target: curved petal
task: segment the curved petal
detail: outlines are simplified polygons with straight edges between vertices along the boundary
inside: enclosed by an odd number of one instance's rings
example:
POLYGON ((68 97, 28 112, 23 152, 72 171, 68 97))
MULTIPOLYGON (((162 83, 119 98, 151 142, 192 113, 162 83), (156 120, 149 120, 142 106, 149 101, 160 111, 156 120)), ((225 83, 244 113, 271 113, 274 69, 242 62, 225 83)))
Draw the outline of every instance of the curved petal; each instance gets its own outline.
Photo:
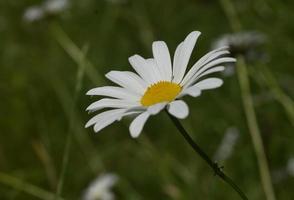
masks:
POLYGON ((155 60, 161 75, 163 81, 164 80, 171 81, 172 75, 172 68, 170 54, 167 46, 165 42, 161 41, 155 41, 157 42, 153 42, 152 46, 153 56, 155 60))
POLYGON ((176 100, 176 101, 171 102, 168 107, 168 112, 172 115, 176 117, 176 118, 183 119, 187 117, 189 113, 189 109, 187 105, 184 101, 180 100, 176 100))
POLYGON ((212 73, 223 71, 225 70, 225 67, 223 66, 216 66, 218 67, 214 67, 200 74, 199 75, 198 77, 197 75, 197 79, 212 73))
POLYGON ((125 108, 138 107, 141 105, 137 102, 134 102, 126 100, 116 99, 104 98, 100 100, 93 103, 88 106, 86 110, 89 111, 93 112, 104 108, 125 108))
POLYGON ((205 79, 199 82, 192 86, 192 87, 196 87, 200 89, 200 90, 204 90, 217 88, 221 86, 223 84, 223 80, 218 78, 209 78, 205 79))
POLYGON ((149 84, 153 83, 154 81, 152 74, 152 70, 147 64, 146 60, 140 56, 138 55, 134 55, 130 57, 129 56, 129 61, 132 66, 137 73, 149 84))
POLYGON ((193 97, 197 97, 201 95, 201 91, 198 87, 190 86, 192 87, 184 88, 177 98, 179 98, 186 95, 189 95, 193 97))
POLYGON ((223 47, 209 52, 199 59, 191 68, 185 76, 181 83, 181 85, 183 85, 190 80, 197 71, 201 68, 208 63, 221 56, 229 53, 230 52, 226 49, 229 47, 223 47))
POLYGON ((112 116, 116 116, 119 117, 128 110, 126 109, 112 109, 114 110, 109 110, 98 114, 93 117, 86 123, 85 128, 87 128, 97 123, 101 123, 99 122, 102 121, 112 116))
POLYGON ((182 88, 187 88, 194 84, 196 81, 202 77, 212 73, 223 71, 226 68, 223 66, 215 66, 217 67, 213 67, 205 71, 202 70, 198 72, 201 72, 196 74, 190 79, 190 81, 182 88))
POLYGON ((180 43, 175 52, 173 64, 173 82, 180 83, 182 80, 186 70, 188 63, 194 47, 201 33, 198 31, 193 31, 188 35, 182 43, 180 43))
POLYGON ((151 71, 152 71, 151 76, 152 76, 154 81, 153 83, 155 83, 161 80, 162 79, 160 73, 160 72, 157 66, 156 62, 154 58, 148 58, 150 59, 146 59, 147 64, 151 71))
POLYGON ((138 94, 142 95, 148 86, 144 80, 136 74, 132 72, 126 71, 110 71, 105 75, 108 79, 117 84, 138 94))
POLYGON ((224 63, 233 62, 237 61, 236 60, 235 58, 227 57, 222 57, 224 58, 219 58, 210 62, 207 64, 201 67, 199 70, 195 71, 195 72, 191 77, 187 77, 187 79, 180 84, 185 87, 186 87, 190 85, 191 85, 191 84, 195 79, 198 75, 210 68, 217 65, 224 63))
POLYGON ((94 125, 94 131, 97 133, 98 132, 107 126, 115 122, 116 121, 122 120, 120 119, 124 116, 125 116, 137 113, 138 112, 127 112, 123 113, 114 115, 110 115, 106 117, 105 117, 94 125))
POLYGON ((144 112, 142 113, 135 118, 132 122, 129 128, 130 133, 133 138, 135 138, 139 136, 147 120, 150 116, 151 115, 147 112, 144 112))
POLYGON ((181 54, 183 46, 183 42, 181 42, 177 47, 174 54, 173 63, 173 77, 172 81, 177 83, 177 79, 178 80, 180 75, 179 74, 180 69, 182 60, 181 58, 181 54))
POLYGON ((90 90, 85 94, 90 95, 94 95, 105 96, 122 99, 133 101, 139 101, 140 97, 139 95, 135 94, 132 92, 126 89, 121 87, 109 86, 102 86, 104 87, 100 87, 94 88, 90 90))
POLYGON ((167 103, 165 102, 163 103, 158 103, 154 105, 150 106, 147 108, 147 112, 149 112, 149 114, 154 115, 158 114, 163 108, 164 110, 164 106, 165 107, 167 103))

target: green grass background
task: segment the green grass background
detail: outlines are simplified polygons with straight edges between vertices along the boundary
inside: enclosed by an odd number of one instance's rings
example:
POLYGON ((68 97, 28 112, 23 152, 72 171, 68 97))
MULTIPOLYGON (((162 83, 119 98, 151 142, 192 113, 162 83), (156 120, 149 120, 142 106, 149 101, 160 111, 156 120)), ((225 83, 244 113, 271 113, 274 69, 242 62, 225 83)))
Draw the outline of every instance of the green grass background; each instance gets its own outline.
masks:
MULTIPOLYGON (((73 140, 69 153, 69 159, 64 176, 64 185, 61 196, 66 199, 80 199, 85 188, 96 176, 105 172, 112 172, 119 175, 119 181, 114 189, 117 199, 139 200, 154 199, 239 199, 236 193, 213 174, 212 170, 193 151, 181 137, 165 113, 152 117, 147 123, 141 136, 136 141, 130 137, 128 130, 129 119, 125 119, 106 128, 96 135, 91 128, 84 130, 84 125, 90 117, 84 110, 95 99, 84 95, 91 88, 108 84, 103 75, 111 70, 131 70, 127 57, 137 53, 145 57, 151 57, 151 45, 153 40, 165 40, 169 46, 170 51, 174 53, 176 46, 190 31, 197 30, 203 32, 192 55, 190 65, 210 49, 211 42, 222 34, 232 32, 229 22, 219 1, 207 0, 153 0, 126 0, 121 3, 99 0, 71 1, 71 7, 59 16, 31 24, 26 23, 22 20, 23 12, 27 7, 42 2, 35 0, 0 0, 0 161, 0 172, 36 186, 55 194, 61 172, 67 133, 71 134, 73 140), (84 76, 76 75, 85 68, 84 76)), ((294 156, 294 131, 291 121, 281 103, 273 94, 263 79, 261 65, 265 65, 277 81, 282 91, 293 99, 294 91, 293 65, 294 61, 294 3, 290 0, 232 0, 244 29, 261 31, 268 39, 264 49, 268 56, 267 62, 261 64, 257 62, 249 65, 252 94, 271 172, 284 169, 289 158, 294 156)), ((224 77, 225 84, 220 89, 204 92, 200 98, 185 98, 190 105, 190 116, 182 121, 193 137, 210 156, 214 154, 227 128, 234 126, 240 130, 240 137, 231 157, 223 163, 226 171, 252 200, 265 199, 261 184, 256 158, 244 114, 237 75, 230 77, 224 77)), ((24 191, 25 185, 9 184, 1 177, 0 182, 0 199, 40 199, 24 191)), ((273 181, 277 199, 286 200, 294 199, 294 177, 287 176, 281 180, 273 181)))

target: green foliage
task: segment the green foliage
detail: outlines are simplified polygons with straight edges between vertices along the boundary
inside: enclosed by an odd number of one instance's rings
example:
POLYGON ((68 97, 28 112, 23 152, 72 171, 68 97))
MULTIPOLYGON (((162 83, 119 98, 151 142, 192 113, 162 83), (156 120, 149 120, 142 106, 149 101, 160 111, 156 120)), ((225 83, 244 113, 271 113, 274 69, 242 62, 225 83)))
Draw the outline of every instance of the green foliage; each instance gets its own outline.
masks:
MULTIPOLYGON (((88 89, 109 83, 104 77, 105 73, 111 70, 131 70, 127 57, 137 53, 145 57, 151 57, 151 45, 153 40, 165 40, 172 53, 180 41, 192 30, 198 30, 203 33, 193 53, 190 65, 211 48, 210 43, 222 34, 231 32, 230 25, 218 1, 190 0, 179 1, 173 0, 153 1, 123 0, 119 1, 95 0, 72 1, 69 8, 58 16, 52 16, 30 24, 23 20, 23 13, 28 6, 40 3, 40 1, 27 0, 23 1, 15 0, 7 1, 1 0, 0 5, 0 106, 0 172, 5 174, 0 174, 0 199, 47 199, 56 193, 58 182, 63 166, 63 154, 68 133, 73 137, 63 181, 61 196, 65 199, 80 199, 88 184, 100 174, 110 172, 118 174, 119 182, 114 189, 117 199, 139 200, 150 199, 238 199, 236 193, 220 180, 214 176, 212 171, 192 150, 185 142, 164 113, 151 118, 146 125, 142 134, 137 140, 132 139, 128 132, 129 119, 125 119, 106 128, 96 135, 91 128, 84 130, 84 125, 90 117, 84 110, 94 99, 84 95, 88 89)), ((268 36, 264 50, 268 56, 268 61, 261 63, 251 63, 249 67, 252 90, 257 116, 272 174, 277 199, 289 200, 294 198, 294 178, 290 176, 278 179, 275 172, 285 169, 289 158, 294 156, 293 118, 288 108, 293 106, 294 86, 293 70, 294 56, 294 24, 293 1, 257 0, 233 1, 245 30, 257 30, 268 36)), ((182 122, 201 147, 212 157, 217 149, 228 127, 238 127, 241 136, 230 158, 223 163, 225 172, 243 189, 250 199, 265 199, 260 180, 256 158, 244 114, 237 75, 230 77, 224 77, 225 85, 218 90, 204 92, 200 98, 186 98, 190 107, 190 116, 182 122)))

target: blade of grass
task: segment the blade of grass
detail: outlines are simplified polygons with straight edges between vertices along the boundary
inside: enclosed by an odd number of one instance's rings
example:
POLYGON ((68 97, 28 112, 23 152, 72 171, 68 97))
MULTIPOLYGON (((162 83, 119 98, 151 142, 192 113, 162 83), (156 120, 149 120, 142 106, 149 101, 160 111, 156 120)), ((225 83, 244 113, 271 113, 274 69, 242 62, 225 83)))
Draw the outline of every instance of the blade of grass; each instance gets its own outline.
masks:
MULTIPOLYGON (((29 183, 22 180, 9 175, 4 173, 0 172, 0 183, 13 188, 17 190, 22 191, 28 194, 36 197, 43 200, 53 200, 55 196, 55 194, 53 193, 51 193, 43 189, 29 183)), ((63 198, 62 197, 59 197, 55 200, 63 200, 63 198)))
POLYGON ((95 83, 97 83, 104 82, 104 78, 98 74, 98 73, 93 64, 85 57, 83 52, 69 37, 58 24, 52 23, 50 27, 50 30, 54 38, 58 43, 73 60, 79 65, 82 59, 86 67, 85 68, 85 73, 90 80, 95 83))
MULTIPOLYGON (((75 117, 75 125, 73 130, 74 134, 74 139, 77 144, 80 148, 86 159, 87 159, 87 163, 90 169, 93 173, 94 174, 96 174, 97 170, 98 169, 102 168, 103 170, 103 165, 98 156, 99 154, 96 150, 92 143, 87 136, 87 134, 84 128, 84 123, 81 119, 76 112, 74 113, 75 117), (91 158, 95 158, 92 161, 91 158)), ((62 80, 54 79, 56 80, 52 80, 52 85, 60 102, 64 112, 68 119, 70 118, 71 108, 71 106, 69 106, 69 102, 72 102, 72 97, 70 93, 67 88, 64 87, 64 82, 60 81, 62 80)))
MULTIPOLYGON (((250 85, 249 76, 247 70, 247 66, 242 56, 240 56, 236 64, 241 93, 242 98, 243 102, 243 106, 247 120, 247 122, 253 143, 254 148, 258 163, 259 168, 259 172, 261 176, 261 180, 262 184, 267 200, 274 200, 276 199, 274 191, 270 173, 268 163, 264 149, 264 147, 260 132, 258 125, 252 97, 250 89, 250 85)), ((230 0, 220 0, 221 5, 227 17, 234 32, 238 32, 242 30, 242 25, 237 15, 237 11, 236 11, 234 6, 230 0)))
POLYGON ((53 164, 52 159, 49 153, 44 144, 40 141, 33 141, 32 144, 33 148, 35 151, 37 156, 40 160, 42 164, 44 167, 47 177, 47 178, 52 189, 54 190, 56 189, 57 181, 56 170, 54 165, 53 164))
MULTIPOLYGON (((53 36, 59 44, 64 50, 73 60, 79 67, 81 59, 82 59, 86 67, 85 71, 85 75, 95 84, 99 83, 101 84, 105 82, 105 80, 97 71, 92 63, 86 57, 82 49, 79 48, 69 37, 63 30, 59 25, 52 23, 51 27, 51 31, 53 36)), ((97 157, 98 153, 95 152, 95 149, 90 141, 87 139, 86 134, 81 134, 81 132, 84 132, 82 127, 85 126, 81 123, 77 123, 80 125, 74 130, 75 134, 75 139, 81 148, 83 152, 87 158, 95 156, 94 162, 88 159, 88 163, 93 173, 96 173, 97 168, 103 168, 103 163, 97 157), (90 156, 89 154, 90 151, 90 156)), ((72 98, 65 87, 64 87, 60 80, 56 79, 53 81, 52 79, 52 84, 58 96, 66 114, 69 118, 71 115, 71 110, 66 102, 72 101, 72 98)), ((82 121, 78 120, 78 116, 76 116, 76 121, 82 121)))
POLYGON ((76 81, 74 96, 70 115, 69 122, 69 126, 66 141, 66 143, 63 156, 61 173, 60 176, 57 187, 56 196, 56 200, 60 197, 63 188, 65 176, 69 161, 71 144, 72 144, 73 126, 75 122, 75 115, 74 113, 75 109, 75 105, 77 101, 80 90, 81 90, 84 73, 84 72, 86 68, 87 64, 85 61, 85 57, 86 53, 82 52, 82 56, 78 58, 79 63, 78 68, 77 74, 76 81))
POLYGON ((294 125, 294 103, 292 99, 287 95, 284 92, 281 88, 273 75, 269 70, 268 68, 263 65, 259 67, 262 69, 261 73, 265 78, 265 82, 278 102, 280 102, 284 109, 293 127, 294 125))

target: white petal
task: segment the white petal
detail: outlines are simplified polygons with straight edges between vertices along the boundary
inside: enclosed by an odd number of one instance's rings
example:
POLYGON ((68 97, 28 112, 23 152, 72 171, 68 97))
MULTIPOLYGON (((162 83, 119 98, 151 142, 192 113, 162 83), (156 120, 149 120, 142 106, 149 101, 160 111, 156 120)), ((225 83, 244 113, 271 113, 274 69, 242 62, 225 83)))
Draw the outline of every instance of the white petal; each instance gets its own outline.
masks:
MULTIPOLYGON (((200 74, 208 69, 212 67, 223 63, 234 62, 237 60, 235 58, 227 57, 222 57, 224 58, 219 58, 210 62, 207 64, 203 66, 198 70, 196 70, 194 74, 190 77, 185 77, 181 84, 182 86, 187 87, 191 85, 198 76, 200 74)), ((191 71, 193 69, 192 67, 191 71)))
POLYGON ((196 85, 196 87, 194 86, 190 86, 192 87, 184 88, 180 94, 179 94, 178 98, 183 97, 181 96, 189 95, 193 97, 197 97, 201 95, 201 91, 196 85))
POLYGON ((204 58, 202 62, 201 65, 205 65, 210 62, 223 56, 230 53, 228 50, 223 50, 215 52, 205 59, 204 58))
POLYGON ((223 47, 209 52, 199 59, 192 67, 185 76, 181 83, 183 85, 191 79, 196 72, 206 64, 210 62, 216 58, 229 53, 226 49, 227 49, 227 47, 223 47))
POLYGON ((122 117, 124 116, 134 114, 139 112, 126 112, 122 113, 109 115, 100 120, 98 121, 100 122, 96 122, 94 126, 94 131, 97 133, 98 132, 107 126, 113 123, 113 122, 121 120, 122 117))
POLYGON ((226 68, 223 66, 216 66, 218 67, 213 67, 205 71, 203 70, 199 71, 199 73, 197 72, 188 82, 183 88, 187 88, 194 84, 196 81, 197 83, 197 80, 206 75, 217 72, 223 71, 226 68))
POLYGON ((152 46, 153 56, 156 62, 161 75, 163 79, 164 80, 171 81, 172 75, 172 68, 170 54, 167 46, 165 42, 161 41, 155 41, 157 42, 153 42, 152 46))
POLYGON ((200 74, 199 75, 197 78, 197 79, 209 74, 217 72, 224 71, 225 69, 225 67, 223 66, 216 66, 218 67, 214 67, 200 74))
POLYGON ((148 111, 151 115, 155 115, 157 114, 165 107, 167 103, 165 102, 163 103, 158 103, 154 105, 150 106, 147 108, 147 113, 148 111))
POLYGON ((140 106, 141 105, 137 102, 134 102, 126 100, 116 99, 104 98, 100 100, 93 103, 88 106, 86 110, 89 111, 93 112, 104 108, 128 108, 140 106))
POLYGON ((197 62, 199 65, 203 65, 205 63, 209 62, 214 59, 214 58, 219 57, 223 55, 229 54, 228 48, 229 48, 228 46, 224 46, 224 47, 219 48, 211 51, 206 54, 200 58, 197 62))
POLYGON ((168 111, 170 114, 180 119, 183 119, 187 117, 189 113, 189 110, 187 105, 184 101, 180 100, 175 100, 177 101, 174 101, 169 104, 168 111))
POLYGON ((138 55, 134 55, 130 57, 129 56, 129 61, 132 66, 139 75, 149 84, 153 83, 154 82, 152 74, 152 70, 147 64, 146 60, 140 56, 138 55))
POLYGON ((183 42, 181 42, 177 47, 174 54, 173 63, 173 82, 177 82, 177 78, 178 80, 180 76, 179 77, 179 72, 181 68, 180 69, 181 65, 182 58, 181 54, 183 45, 183 42))
POLYGON ((109 86, 103 86, 105 87, 100 87, 94 88, 88 91, 87 94, 88 95, 93 95, 106 96, 110 97, 123 99, 133 101, 139 101, 140 97, 140 96, 126 89, 121 87, 109 86))
POLYGON ((99 123, 96 123, 94 126, 94 130, 96 133, 103 129, 104 128, 115 122, 118 118, 119 117, 121 116, 119 115, 117 116, 113 116, 106 118, 99 123))
POLYGON ((151 58, 147 59, 146 60, 147 64, 151 71, 152 71, 151 75, 153 78, 153 83, 155 83, 161 80, 162 80, 162 78, 159 70, 155 61, 155 59, 151 58))
POLYGON ((142 130, 146 122, 150 115, 148 112, 143 112, 143 113, 136 117, 132 122, 129 128, 130 133, 133 138, 134 138, 138 137, 142 130))
POLYGON ((121 86, 138 94, 142 95, 147 87, 148 86, 145 81, 136 74, 132 72, 126 71, 111 71, 105 75, 108 79, 117 84, 121 86))
POLYGON ((217 88, 221 86, 223 84, 223 80, 218 78, 208 78, 206 79, 201 81, 195 84, 194 86, 199 88, 200 90, 204 90, 217 88))
POLYGON ((180 44, 177 48, 174 56, 173 69, 173 78, 174 76, 173 82, 180 83, 182 80, 186 70, 192 52, 197 40, 201 33, 198 31, 193 31, 187 36, 183 43, 180 44))
POLYGON ((85 128, 87 128, 97 123, 101 123, 99 122, 101 121, 108 118, 110 116, 119 116, 127 111, 127 109, 112 109, 114 110, 109 110, 98 114, 93 117, 86 123, 85 128))

